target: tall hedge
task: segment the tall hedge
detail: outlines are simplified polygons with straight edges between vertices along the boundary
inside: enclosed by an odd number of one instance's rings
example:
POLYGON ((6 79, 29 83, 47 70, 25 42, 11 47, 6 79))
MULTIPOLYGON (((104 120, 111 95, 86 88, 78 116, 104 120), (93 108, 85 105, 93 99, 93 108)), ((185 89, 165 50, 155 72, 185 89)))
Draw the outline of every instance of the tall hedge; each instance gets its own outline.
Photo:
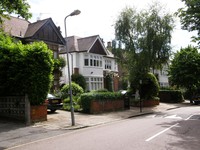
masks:
POLYGON ((148 100, 153 99, 158 96, 159 92, 159 85, 158 81, 155 76, 154 74, 149 72, 150 73, 148 73, 143 77, 141 86, 140 87, 140 95, 141 99, 148 100))
POLYGON ((0 33, 0 88, 0 95, 11 95, 28 94, 31 105, 38 105, 44 102, 49 91, 51 82, 53 78, 52 74, 53 66, 53 58, 52 51, 46 47, 48 46, 42 42, 40 42, 24 45, 20 42, 15 42, 10 38, 4 34, 0 33))

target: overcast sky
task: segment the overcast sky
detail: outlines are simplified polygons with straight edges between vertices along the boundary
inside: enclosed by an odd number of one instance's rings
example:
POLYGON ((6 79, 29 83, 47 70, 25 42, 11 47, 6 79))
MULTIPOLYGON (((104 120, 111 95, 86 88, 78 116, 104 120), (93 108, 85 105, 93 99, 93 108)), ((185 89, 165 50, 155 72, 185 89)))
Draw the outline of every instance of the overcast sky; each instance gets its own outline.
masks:
MULTIPOLYGON (((81 37, 85 37, 95 35, 100 35, 101 38, 103 38, 105 43, 114 39, 114 24, 116 20, 120 13, 126 6, 135 7, 139 10, 141 9, 145 9, 148 5, 152 3, 152 0, 28 0, 28 2, 31 6, 30 10, 33 15, 31 22, 35 22, 38 18, 43 19, 51 17, 56 25, 60 26, 64 37, 64 18, 73 11, 77 9, 81 11, 80 15, 67 18, 67 35, 70 36, 75 35, 81 37)), ((172 41, 173 51, 179 50, 181 46, 182 47, 186 47, 191 41, 190 37, 196 33, 190 33, 186 31, 181 30, 179 21, 177 20, 175 29, 172 36, 172 41)), ((159 0, 160 3, 165 6, 166 10, 172 13, 176 12, 178 8, 185 6, 180 0, 159 0)))

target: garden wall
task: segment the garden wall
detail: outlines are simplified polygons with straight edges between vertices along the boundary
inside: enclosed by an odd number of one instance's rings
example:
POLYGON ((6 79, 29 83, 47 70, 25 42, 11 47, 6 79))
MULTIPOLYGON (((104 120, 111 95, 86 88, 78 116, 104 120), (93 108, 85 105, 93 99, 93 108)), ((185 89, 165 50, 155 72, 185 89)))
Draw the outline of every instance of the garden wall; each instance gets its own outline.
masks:
POLYGON ((28 99, 28 96, 3 96, 5 97, 0 97, 0 117, 12 120, 23 122, 27 124, 28 126, 30 123, 47 120, 47 107, 46 105, 38 106, 30 106, 30 103, 28 99))
POLYGON ((90 113, 101 113, 106 112, 119 110, 123 110, 124 108, 124 100, 110 100, 102 101, 96 100, 92 100, 91 103, 90 113))

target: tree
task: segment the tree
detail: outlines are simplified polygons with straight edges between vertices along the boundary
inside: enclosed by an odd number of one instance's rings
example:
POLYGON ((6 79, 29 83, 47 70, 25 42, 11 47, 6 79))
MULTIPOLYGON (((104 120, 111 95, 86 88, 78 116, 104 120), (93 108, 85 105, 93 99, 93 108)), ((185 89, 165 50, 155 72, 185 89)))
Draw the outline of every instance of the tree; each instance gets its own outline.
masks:
POLYGON ((182 87, 193 93, 200 87, 200 75, 199 77, 200 71, 200 52, 199 54, 197 48, 189 46, 188 47, 180 50, 180 52, 177 52, 174 57, 174 58, 171 63, 169 70, 169 78, 172 85, 177 85, 178 87, 182 87))
MULTIPOLYGON (((181 20, 182 28, 189 31, 197 31, 198 33, 198 37, 194 37, 194 41, 199 41, 200 39, 200 1, 198 0, 181 0, 185 3, 185 7, 184 8, 180 8, 177 13, 177 14, 180 18, 181 20)), ((200 45, 200 42, 199 43, 200 45)))
POLYGON ((27 19, 31 18, 32 14, 30 13, 29 12, 30 5, 25 1, 27 0, 1 0, 0 2, 0 22, 2 22, 2 18, 1 17, 9 17, 9 14, 13 14, 11 13, 17 14, 23 18, 27 19))
POLYGON ((128 68, 129 76, 130 80, 136 82, 134 83, 139 84, 140 77, 144 76, 147 73, 152 69, 156 69, 161 68, 162 64, 166 63, 169 59, 171 47, 170 48, 171 38, 171 33, 173 29, 174 25, 173 17, 169 13, 165 13, 161 11, 161 7, 158 3, 154 3, 154 4, 150 6, 148 10, 144 10, 138 13, 136 11, 134 8, 126 8, 122 11, 117 20, 115 24, 115 33, 117 42, 115 42, 113 49, 115 55, 119 57, 119 62, 126 68, 128 68))

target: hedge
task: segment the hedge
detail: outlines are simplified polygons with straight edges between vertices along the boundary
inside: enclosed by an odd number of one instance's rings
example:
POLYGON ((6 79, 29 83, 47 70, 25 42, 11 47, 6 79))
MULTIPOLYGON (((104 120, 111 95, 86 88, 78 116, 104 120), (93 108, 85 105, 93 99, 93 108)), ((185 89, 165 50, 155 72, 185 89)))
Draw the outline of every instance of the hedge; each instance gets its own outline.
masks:
POLYGON ((160 90, 159 93, 160 102, 172 103, 176 103, 183 102, 184 100, 182 93, 180 90, 160 90))
POLYGON ((97 93, 95 92, 91 92, 89 93, 85 93, 81 95, 81 99, 80 100, 83 111, 83 112, 87 112, 86 113, 90 112, 90 109, 91 101, 95 100, 97 101, 101 101, 101 102, 109 100, 114 100, 112 101, 122 99, 122 94, 119 92, 101 92, 97 93))
POLYGON ((11 95, 28 94, 31 105, 38 105, 43 103, 46 98, 47 94, 49 91, 53 77, 52 75, 53 65, 53 58, 52 51, 48 48, 46 44, 42 42, 40 42, 24 45, 20 42, 15 42, 9 37, 5 35, 0 32, 0 89, 0 95, 11 95))

